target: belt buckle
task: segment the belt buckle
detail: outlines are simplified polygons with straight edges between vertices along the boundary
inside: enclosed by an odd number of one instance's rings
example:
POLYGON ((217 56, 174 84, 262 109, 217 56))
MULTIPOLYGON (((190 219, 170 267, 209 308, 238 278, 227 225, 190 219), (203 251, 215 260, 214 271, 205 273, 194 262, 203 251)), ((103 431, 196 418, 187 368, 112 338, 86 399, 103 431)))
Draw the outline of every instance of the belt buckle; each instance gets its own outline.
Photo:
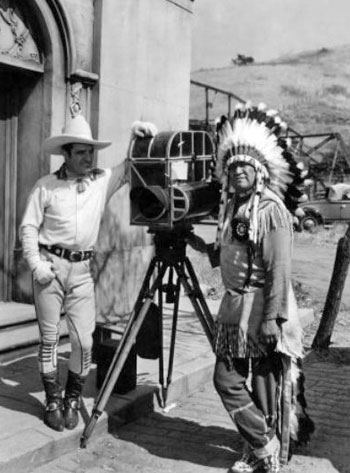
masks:
POLYGON ((78 262, 82 261, 82 257, 81 252, 77 251, 71 251, 69 255, 69 261, 72 262, 78 262))

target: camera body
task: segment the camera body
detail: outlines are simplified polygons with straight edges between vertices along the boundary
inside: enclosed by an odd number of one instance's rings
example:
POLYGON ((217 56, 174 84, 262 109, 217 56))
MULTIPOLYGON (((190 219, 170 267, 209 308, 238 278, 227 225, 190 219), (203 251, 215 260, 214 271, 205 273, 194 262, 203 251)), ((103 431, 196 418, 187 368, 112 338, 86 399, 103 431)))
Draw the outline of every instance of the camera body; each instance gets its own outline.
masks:
POLYGON ((215 151, 213 142, 209 134, 204 131, 164 131, 159 133, 155 137, 135 138, 131 143, 128 156, 130 167, 130 181, 131 225, 149 226, 151 230, 171 230, 180 223, 194 223, 213 213, 219 204, 220 196, 220 190, 218 184, 212 180, 212 170, 214 163, 215 151))

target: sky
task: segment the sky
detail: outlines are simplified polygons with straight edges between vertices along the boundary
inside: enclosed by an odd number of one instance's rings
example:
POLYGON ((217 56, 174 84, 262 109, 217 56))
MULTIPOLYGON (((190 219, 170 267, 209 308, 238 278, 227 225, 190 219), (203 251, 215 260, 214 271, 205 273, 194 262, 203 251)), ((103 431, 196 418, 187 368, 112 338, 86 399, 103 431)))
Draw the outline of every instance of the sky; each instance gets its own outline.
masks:
POLYGON ((201 68, 222 67, 230 65, 231 59, 239 53, 251 56, 257 61, 262 61, 276 58, 284 54, 295 53, 302 51, 350 44, 350 0, 195 0, 194 6, 192 46, 192 70, 197 70, 201 68))

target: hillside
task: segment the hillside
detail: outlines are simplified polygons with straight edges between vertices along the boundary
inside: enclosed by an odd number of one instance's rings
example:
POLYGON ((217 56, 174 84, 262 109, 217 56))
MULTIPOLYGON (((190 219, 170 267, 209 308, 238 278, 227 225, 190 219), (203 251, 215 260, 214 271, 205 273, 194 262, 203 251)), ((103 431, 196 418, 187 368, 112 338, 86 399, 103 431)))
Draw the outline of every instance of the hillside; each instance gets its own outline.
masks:
MULTIPOLYGON (((265 102, 269 107, 278 109, 281 115, 291 127, 302 133, 319 133, 340 132, 346 143, 350 145, 350 45, 332 49, 324 48, 320 50, 307 52, 292 56, 285 56, 268 63, 256 63, 246 66, 230 66, 218 69, 208 69, 196 71, 191 74, 191 79, 231 92, 245 100, 249 100, 254 103, 265 102)), ((190 118, 199 119, 205 119, 205 90, 192 85, 191 89, 190 118)), ((220 94, 210 92, 209 95, 212 106, 210 113, 210 120, 228 111, 227 99, 220 94)))

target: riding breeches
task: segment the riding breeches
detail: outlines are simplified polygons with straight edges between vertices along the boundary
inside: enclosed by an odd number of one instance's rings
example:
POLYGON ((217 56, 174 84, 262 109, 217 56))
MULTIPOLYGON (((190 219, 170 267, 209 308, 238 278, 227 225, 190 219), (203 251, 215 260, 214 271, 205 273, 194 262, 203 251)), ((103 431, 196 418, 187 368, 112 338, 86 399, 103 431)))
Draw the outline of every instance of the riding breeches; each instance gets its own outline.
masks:
POLYGON ((92 337, 95 327, 95 306, 94 285, 90 268, 90 260, 78 262, 71 262, 51 254, 42 256, 53 262, 56 276, 50 283, 42 285, 34 281, 34 299, 40 334, 39 354, 38 358, 39 364, 39 372, 44 373, 49 373, 57 369, 57 350, 60 334, 61 314, 64 312, 70 339, 71 351, 68 369, 74 373, 84 376, 88 374, 91 363, 92 337))

